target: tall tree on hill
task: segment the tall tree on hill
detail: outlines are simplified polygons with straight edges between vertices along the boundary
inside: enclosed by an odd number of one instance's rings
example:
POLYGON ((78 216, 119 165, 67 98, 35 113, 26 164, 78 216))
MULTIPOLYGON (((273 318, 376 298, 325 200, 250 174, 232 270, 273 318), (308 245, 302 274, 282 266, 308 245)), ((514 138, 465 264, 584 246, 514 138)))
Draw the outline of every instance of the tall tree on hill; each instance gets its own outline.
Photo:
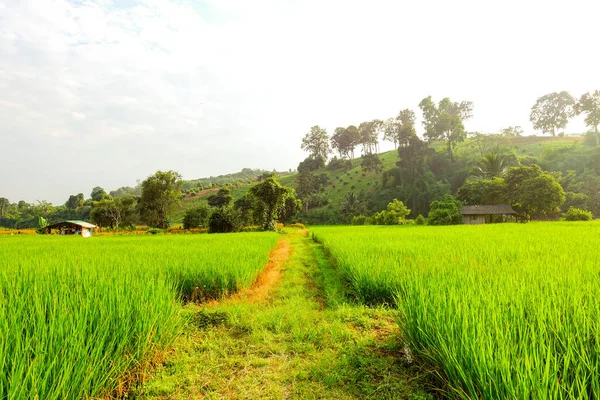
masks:
POLYGON ((405 109, 400 111, 396 119, 398 125, 397 138, 398 144, 400 147, 404 147, 408 145, 410 139, 416 136, 416 131, 415 126, 416 118, 415 113, 409 109, 405 109))
POLYGON ((544 133, 550 133, 556 137, 556 129, 564 129, 567 125, 569 119, 573 114, 573 108, 575 104, 574 98, 566 91, 555 92, 539 97, 531 110, 530 116, 530 120, 533 124, 534 129, 540 130, 544 133))
POLYGON ((384 122, 383 127, 383 139, 390 142, 394 143, 394 148, 397 149, 398 145, 398 136, 399 126, 398 121, 394 118, 389 118, 384 122))
POLYGON ((306 151, 310 153, 310 157, 315 158, 321 158, 326 161, 330 152, 329 139, 327 132, 324 128, 321 128, 317 125, 312 127, 310 131, 303 137, 302 142, 301 148, 306 151))
POLYGON ((142 221, 153 227, 159 227, 165 230, 166 226, 167 215, 179 204, 181 192, 180 188, 182 183, 180 173, 173 171, 157 171, 156 173, 145 180, 141 183, 142 192, 139 205, 140 215, 142 221))
POLYGON ((378 120, 363 122, 358 127, 360 134, 360 142, 363 148, 363 153, 364 155, 373 153, 377 151, 379 128, 380 124, 378 120))
POLYGON ((597 127, 600 125, 600 90, 597 90, 592 93, 588 92, 582 95, 579 101, 575 105, 574 109, 575 113, 579 115, 583 113, 586 114, 585 121, 586 125, 594 130, 596 141, 596 146, 600 146, 600 135, 597 127))
POLYGON ((346 128, 345 134, 349 145, 349 152, 351 159, 355 158, 354 152, 356 147, 361 143, 361 135, 359 129, 355 125, 351 125, 346 128))
POLYGON ((458 102, 452 102, 449 98, 445 98, 440 101, 437 106, 432 100, 431 95, 420 102, 419 106, 423 113, 423 124, 426 130, 425 135, 429 141, 438 140, 446 140, 446 145, 451 161, 454 161, 453 154, 453 149, 457 143, 462 142, 466 135, 463 121, 472 117, 473 103, 468 101, 458 102))
POLYGON ((341 159, 349 157, 352 147, 352 141, 346 129, 342 127, 337 127, 334 133, 331 138, 331 145, 332 149, 337 151, 341 159))

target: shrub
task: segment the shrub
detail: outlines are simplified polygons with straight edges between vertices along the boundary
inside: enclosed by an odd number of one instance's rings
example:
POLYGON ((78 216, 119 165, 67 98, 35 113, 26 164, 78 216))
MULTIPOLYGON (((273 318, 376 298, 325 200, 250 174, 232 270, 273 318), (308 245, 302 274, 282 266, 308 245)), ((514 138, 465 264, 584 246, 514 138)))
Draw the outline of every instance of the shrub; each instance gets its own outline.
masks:
POLYGON ((241 226, 241 220, 239 214, 239 212, 229 207, 225 207, 223 208, 215 209, 210 216, 208 223, 209 233, 222 233, 235 232, 240 230, 241 226))
POLYGON ((334 157, 329 163, 327 166, 327 169, 330 170, 335 170, 344 168, 346 164, 345 165, 345 160, 334 157))
POLYGON ((419 214, 414 221, 415 224, 418 225, 425 225, 426 222, 425 219, 422 214, 419 214))
POLYGON ((146 233, 156 235, 154 234, 159 234, 163 233, 163 230, 159 228, 151 228, 147 230, 146 233))
POLYGON ((562 215, 562 219, 563 219, 567 221, 589 221, 593 219, 593 217, 592 213, 586 210, 581 209, 573 207, 570 207, 567 212, 562 215))
POLYGON ((453 196, 446 194, 443 200, 432 202, 430 208, 428 219, 428 225, 456 225, 462 223, 461 209, 462 205, 460 201, 456 200, 453 196))
POLYGON ((362 215, 357 215, 359 216, 354 216, 351 221, 351 224, 354 225, 364 225, 366 224, 368 219, 366 216, 362 215))

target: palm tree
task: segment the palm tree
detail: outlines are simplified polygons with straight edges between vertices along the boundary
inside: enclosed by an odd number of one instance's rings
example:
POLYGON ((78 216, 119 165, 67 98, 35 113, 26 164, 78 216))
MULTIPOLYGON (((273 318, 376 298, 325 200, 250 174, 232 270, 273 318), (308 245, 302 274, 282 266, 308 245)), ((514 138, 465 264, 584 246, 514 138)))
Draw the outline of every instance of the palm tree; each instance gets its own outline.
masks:
POLYGON ((486 178, 489 179, 500 176, 504 173, 507 168, 506 161, 505 157, 496 152, 492 152, 484 155, 481 161, 481 166, 475 168, 477 172, 478 172, 486 178))

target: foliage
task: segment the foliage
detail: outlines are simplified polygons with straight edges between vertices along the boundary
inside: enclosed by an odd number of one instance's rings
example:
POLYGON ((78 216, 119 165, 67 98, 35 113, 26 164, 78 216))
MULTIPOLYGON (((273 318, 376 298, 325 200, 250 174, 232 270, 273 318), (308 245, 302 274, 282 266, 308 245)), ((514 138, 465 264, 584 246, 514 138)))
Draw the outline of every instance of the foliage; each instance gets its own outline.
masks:
POLYGON ((353 192, 348 192, 345 197, 341 205, 340 213, 342 217, 344 222, 349 222, 354 216, 363 215, 366 211, 366 206, 360 196, 353 192))
POLYGON ((426 221, 422 214, 419 214, 414 220, 416 225, 425 225, 426 223, 426 221))
POLYGON ((367 222, 369 218, 363 215, 360 215, 352 217, 351 224, 352 225, 365 225, 367 222))
POLYGON ((310 153, 310 157, 314 159, 320 159, 326 160, 330 151, 329 138, 325 129, 318 126, 313 126, 310 131, 303 137, 302 142, 301 148, 306 151, 310 153))
POLYGON ((362 139, 361 134, 358 128, 352 125, 346 128, 340 127, 336 128, 334 133, 331 138, 331 146, 333 150, 337 151, 341 158, 354 158, 354 151, 356 146, 360 143, 362 139))
POLYGON ((462 204, 452 196, 447 194, 443 200, 435 201, 431 203, 430 210, 428 217, 428 225, 456 225, 462 223, 462 217, 461 212, 462 204))
POLYGON ((523 130, 520 126, 509 126, 509 127, 501 129, 500 133, 502 136, 509 137, 516 137, 523 136, 524 131, 523 130))
POLYGON ((505 176, 507 198, 511 205, 527 215, 531 217, 543 217, 557 210, 564 202, 566 197, 563 189, 553 176, 547 173, 542 171, 538 165, 513 167, 508 170, 505 176))
POLYGON ((314 171, 324 167, 325 165, 325 159, 320 157, 315 157, 313 158, 312 156, 307 158, 304 161, 300 162, 297 168, 298 172, 310 171, 314 171))
POLYGON ((227 188, 220 188, 216 195, 212 195, 207 198, 208 204, 209 206, 214 207, 220 208, 229 206, 232 201, 231 191, 227 188))
POLYGON ((365 173, 370 173, 372 176, 372 183, 376 182, 375 181, 374 175, 382 171, 382 162, 377 154, 366 154, 362 156, 362 161, 361 165, 362 169, 365 173))
POLYGON ((285 200, 283 205, 278 212, 278 216, 279 220, 285 224, 293 223, 299 212, 302 210, 302 201, 296 198, 295 192, 292 188, 289 193, 285 200))
POLYGON ((92 201, 96 201, 97 202, 103 200, 111 199, 111 198, 102 187, 97 186, 93 188, 90 197, 92 201))
POLYGON ((593 217, 592 213, 586 210, 581 209, 573 207, 570 207, 567 212, 562 215, 562 219, 563 219, 567 221, 589 221, 593 219, 593 217))
POLYGON ((231 207, 215 208, 210 215, 208 222, 209 233, 224 233, 237 232, 241 229, 242 225, 241 217, 239 211, 231 207))
POLYGON ((457 191, 457 199, 467 205, 493 205, 506 203, 506 192, 507 190, 505 181, 501 178, 494 178, 490 180, 482 180, 468 181, 457 191))
POLYGON ((461 102, 453 102, 448 98, 442 99, 436 107, 430 96, 421 101, 419 105, 423 113, 423 124, 425 128, 425 136, 429 141, 438 140, 445 140, 447 148, 451 161, 453 161, 453 149, 457 143, 462 142, 466 136, 463 121, 472 117, 473 103, 465 101, 461 102))
POLYGON ((597 127, 600 125, 600 90, 595 90, 593 93, 587 92, 581 96, 578 102, 575 103, 574 112, 578 115, 586 113, 585 122, 588 127, 593 128, 593 132, 595 137, 595 145, 600 147, 600 134, 597 127))
POLYGON ((142 221, 150 226, 165 229, 167 226, 166 222, 168 214, 180 203, 180 197, 181 175, 174 171, 157 171, 156 173, 145 180, 141 183, 142 191, 139 207, 140 214, 142 221))
POLYGON ((146 232, 153 235, 160 234, 164 233, 164 230, 159 228, 149 228, 146 232))
POLYGON ((544 133, 550 133, 556 137, 556 130, 565 128, 569 119, 573 114, 573 108, 575 101, 571 95, 565 91, 548 94, 538 98, 531 110, 530 119, 533 124, 534 129, 540 130, 544 133))
POLYGON ((506 160, 504 156, 500 154, 495 152, 491 152, 484 155, 480 166, 476 167, 476 171, 482 176, 487 179, 501 176, 507 169, 507 165, 506 160))
POLYGON ((209 208, 203 205, 198 206, 193 208, 188 209, 185 214, 183 220, 183 229, 191 229, 200 227, 204 227, 208 225, 208 220, 210 213, 209 208))
POLYGON ((263 219, 262 226, 264 230, 273 231, 276 229, 275 220, 283 210, 285 207, 286 198, 295 196, 294 195, 293 189, 281 186, 277 180, 273 177, 270 177, 250 189, 250 193, 262 204, 263 212, 263 219))
POLYGON ((137 202, 134 197, 128 195, 123 197, 119 197, 114 200, 106 197, 104 199, 94 203, 94 207, 91 213, 92 220, 101 227, 105 227, 109 226, 114 229, 118 230, 120 225, 124 225, 131 224, 137 202))

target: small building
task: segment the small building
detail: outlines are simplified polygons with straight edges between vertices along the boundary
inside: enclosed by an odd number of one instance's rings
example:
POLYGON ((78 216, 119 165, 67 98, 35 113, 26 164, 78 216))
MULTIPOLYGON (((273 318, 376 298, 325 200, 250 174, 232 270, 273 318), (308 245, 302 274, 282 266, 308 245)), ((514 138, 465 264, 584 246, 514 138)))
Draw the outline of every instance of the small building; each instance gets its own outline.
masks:
POLYGON ((99 228, 95 225, 84 221, 76 220, 69 220, 50 225, 45 228, 48 234, 52 233, 52 229, 56 231, 62 235, 79 235, 83 237, 88 237, 92 236, 94 229, 99 228))
POLYGON ((516 222, 524 217, 515 212, 510 205, 502 204, 496 205, 477 205, 463 206, 461 212, 464 224, 482 224, 494 222, 508 222, 512 221, 516 222))

